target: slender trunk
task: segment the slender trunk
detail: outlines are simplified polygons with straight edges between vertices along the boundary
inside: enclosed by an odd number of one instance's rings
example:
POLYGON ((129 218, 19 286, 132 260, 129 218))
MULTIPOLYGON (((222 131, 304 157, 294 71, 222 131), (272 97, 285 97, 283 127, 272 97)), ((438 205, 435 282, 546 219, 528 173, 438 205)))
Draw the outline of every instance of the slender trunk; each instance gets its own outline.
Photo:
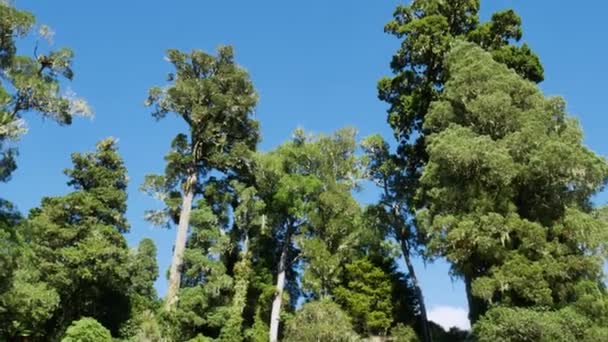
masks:
POLYGON ((408 270, 409 276, 414 286, 415 291, 415 295, 419 303, 421 319, 422 336, 424 342, 432 342, 432 339, 430 331, 426 308, 422 291, 417 278, 414 267, 412 262, 408 243, 405 238, 401 238, 401 243, 402 253, 408 270))
POLYGON ((278 267, 277 271, 278 271, 275 294, 272 306, 270 325, 269 338, 270 342, 278 342, 278 336, 280 320, 280 315, 282 307, 282 300, 285 283, 287 259, 288 255, 289 247, 291 240, 291 227, 287 233, 282 248, 278 267))
POLYGON ((187 239, 189 225, 194 194, 194 185, 197 179, 197 175, 194 171, 188 178, 185 185, 184 194, 178 226, 170 272, 167 294, 165 300, 165 309, 169 311, 175 308, 178 299, 177 296, 180 286, 183 260, 187 239))

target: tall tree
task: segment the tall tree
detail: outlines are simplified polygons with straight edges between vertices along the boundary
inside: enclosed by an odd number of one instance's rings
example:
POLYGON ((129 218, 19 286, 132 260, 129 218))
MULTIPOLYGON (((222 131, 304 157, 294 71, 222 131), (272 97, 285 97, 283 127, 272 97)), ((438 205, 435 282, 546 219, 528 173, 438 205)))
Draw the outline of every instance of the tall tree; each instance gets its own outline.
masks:
MULTIPOLYGON (((62 125, 69 125, 74 115, 91 115, 90 110, 85 102, 68 93, 62 93, 61 84, 63 80, 71 80, 74 76, 71 67, 73 55, 71 50, 64 48, 55 51, 47 49, 44 53, 39 52, 40 42, 36 42, 32 57, 17 51, 18 40, 31 35, 37 26, 33 13, 16 9, 8 1, 2 1, 0 6, 0 70, 2 77, 0 88, 0 182, 7 181, 17 166, 15 158, 17 154, 15 143, 27 130, 23 114, 31 112, 35 112, 62 125)), ((31 248, 19 233, 21 218, 9 201, 0 198, 0 270, 0 338, 7 339, 21 335, 29 336, 42 333, 44 323, 51 317, 59 302, 56 291, 40 280, 40 273, 31 264, 31 248)), ((42 24, 39 28, 38 34, 44 38, 51 30, 42 24)))
MULTIPOLYGON (((90 110, 85 102, 68 93, 62 94, 60 86, 62 79, 71 80, 74 75, 71 67, 73 54, 70 49, 64 48, 54 51, 50 50, 45 53, 38 53, 38 42, 33 52, 34 57, 18 54, 17 49, 17 40, 31 34, 36 26, 35 18, 32 13, 16 9, 6 2, 0 2, 0 34, 3 38, 0 43, 0 69, 2 73, 2 83, 0 87, 0 181, 6 181, 16 167, 15 158, 17 151, 13 144, 26 130, 23 114, 30 112, 39 112, 43 117, 52 119, 62 125, 69 125, 74 115, 91 115, 90 110)), ((50 31, 47 27, 41 25, 39 34, 43 36, 50 31)))
POLYGON ((399 157, 390 153, 388 144, 378 135, 373 135, 365 139, 361 145, 366 155, 368 176, 382 191, 379 203, 369 208, 367 212, 371 216, 375 218, 373 228, 380 232, 384 237, 397 242, 401 251, 401 255, 404 259, 409 279, 412 283, 416 298, 420 320, 421 331, 424 341, 430 341, 432 336, 428 322, 427 313, 423 293, 414 268, 412 258, 419 250, 424 241, 415 229, 415 225, 411 216, 411 209, 408 205, 407 194, 401 189, 403 178, 399 165, 402 161, 399 157))
POLYGON ((258 195, 257 189, 253 186, 249 186, 235 181, 233 185, 237 195, 233 213, 233 234, 238 236, 237 240, 240 248, 239 259, 235 264, 233 268, 234 280, 234 293, 231 301, 228 320, 220 332, 220 341, 235 342, 243 341, 245 337, 243 323, 244 325, 244 312, 247 305, 248 294, 253 273, 253 254, 250 249, 259 247, 260 238, 263 237, 263 232, 266 228, 266 217, 264 214, 265 204, 258 195))
POLYGON ((15 269, 20 247, 20 240, 15 227, 17 227, 21 220, 21 216, 15 209, 11 203, 5 200, 0 199, 0 294, 10 287, 13 271, 15 269))
POLYGON ((430 237, 429 252, 446 257, 452 263, 454 272, 464 277, 473 324, 490 308, 499 305, 513 307, 558 309, 573 305, 580 297, 579 287, 585 284, 601 297, 604 289, 602 268, 608 235, 605 222, 592 206, 591 196, 602 188, 608 179, 608 163, 582 144, 582 133, 575 120, 567 116, 563 99, 545 97, 535 85, 493 59, 491 54, 469 43, 457 43, 447 59, 447 71, 450 77, 440 98, 431 104, 424 127, 429 132, 427 149, 429 161, 422 175, 418 197, 427 204, 417 214, 420 225, 430 237))
POLYGON ((344 307, 346 312, 352 317, 355 330, 361 334, 370 335, 379 335, 386 336, 393 322, 392 311, 393 312, 391 275, 386 273, 382 268, 375 266, 368 258, 363 258, 346 265, 345 284, 337 288, 335 292, 336 301, 344 307))
MULTIPOLYGON (((289 285, 288 282, 295 282, 294 262, 298 256, 299 252, 294 243, 294 237, 300 234, 302 226, 306 221, 307 214, 311 209, 311 203, 321 190, 323 184, 311 173, 314 172, 301 164, 298 158, 303 156, 302 151, 306 143, 306 139, 303 132, 299 131, 293 141, 283 145, 259 159, 256 171, 256 183, 261 195, 265 202, 268 215, 269 233, 272 237, 272 247, 274 253, 270 256, 271 260, 268 265, 277 269, 273 272, 274 288, 270 316, 269 340, 273 342, 278 341, 281 316, 284 304, 285 288, 289 285)), ((308 167, 314 167, 312 161, 308 167)), ((291 292, 295 297, 299 294, 291 292)))
POLYGON ((158 277, 159 273, 157 262, 157 249, 153 241, 148 238, 143 238, 136 248, 131 248, 128 261, 129 283, 128 294, 130 307, 129 320, 121 326, 120 336, 124 338, 134 338, 147 341, 155 340, 153 337, 160 334, 160 328, 156 319, 156 314, 159 302, 154 284, 158 277))
POLYGON ((154 285, 159 273, 157 262, 157 249, 152 239, 146 238, 141 240, 136 250, 132 251, 130 256, 129 269, 131 280, 131 288, 132 296, 136 296, 145 305, 150 305, 156 300, 157 294, 154 285))
MULTIPOLYGON (((230 305, 230 298, 234 284, 234 279, 230 273, 231 269, 226 260, 232 247, 230 235, 225 232, 230 224, 226 202, 216 198, 214 200, 201 198, 197 202, 192 214, 191 226, 192 230, 187 242, 184 255, 183 272, 179 294, 180 298, 176 308, 170 312, 177 321, 176 331, 174 336, 174 340, 187 340, 199 335, 215 339, 226 324, 230 305)), ((210 192, 217 193, 218 189, 208 183, 205 190, 207 198, 213 198, 210 192)))
POLYGON ((167 57, 177 71, 169 75, 170 86, 163 88, 155 87, 150 90, 147 105, 155 105, 154 118, 161 119, 171 112, 183 119, 187 126, 187 132, 178 134, 173 141, 173 149, 166 157, 167 163, 165 175, 159 176, 148 176, 144 188, 161 194, 168 208, 161 213, 156 213, 149 216, 154 220, 166 220, 166 213, 172 221, 177 224, 177 233, 170 271, 168 288, 166 296, 166 309, 171 310, 175 307, 182 274, 182 267, 193 203, 196 196, 202 193, 202 184, 214 171, 226 173, 246 163, 244 156, 254 149, 258 139, 258 122, 250 118, 258 99, 247 72, 235 63, 232 47, 220 47, 216 57, 197 50, 190 53, 185 53, 175 50, 169 50, 167 57))
POLYGON ((48 335, 58 332, 79 317, 88 316, 97 319, 116 334, 122 323, 128 319, 129 311, 128 289, 129 281, 127 244, 122 234, 130 229, 125 217, 127 194, 127 177, 125 165, 117 152, 116 140, 110 138, 98 142, 96 151, 91 153, 76 153, 72 154, 73 168, 65 170, 74 191, 64 196, 43 198, 41 206, 32 210, 24 229, 24 236, 33 250, 32 262, 42 279, 60 295, 60 306, 47 326, 48 335))
POLYGON ((274 274, 275 286, 270 315, 270 340, 275 341, 279 339, 280 322, 284 304, 285 288, 290 289, 291 307, 300 295, 297 283, 295 266, 303 268, 302 284, 307 295, 314 298, 329 297, 332 293, 333 287, 340 283, 343 266, 356 244, 361 212, 350 192, 354 187, 358 175, 357 160, 354 154, 355 146, 354 129, 343 129, 329 136, 307 137, 303 130, 297 130, 293 140, 260 157, 255 169, 256 185, 260 197, 266 203, 267 235, 272 241, 274 255, 268 256, 276 269, 274 274))
MULTIPOLYGON (((308 143, 308 147, 303 151, 303 155, 317 165, 311 171, 323 184, 322 190, 314 200, 311 210, 308 214, 308 222, 304 225, 303 234, 296 240, 301 250, 303 269, 301 280, 303 289, 309 298, 322 299, 332 298, 336 287, 343 282, 345 265, 355 257, 356 249, 360 244, 362 225, 362 211, 360 206, 353 196, 353 191, 357 190, 357 183, 361 177, 359 160, 355 154, 356 144, 356 133, 354 129, 347 128, 339 130, 329 137, 319 137, 317 141, 313 140, 308 143)), ((304 158, 301 162, 305 165, 304 158)))
POLYGON ((387 121, 393 130, 397 145, 396 153, 390 153, 386 144, 376 137, 367 141, 367 149, 373 159, 371 176, 384 190, 380 204, 386 211, 386 221, 390 222, 389 237, 397 239, 402 247, 402 253, 411 278, 414 282, 418 292, 424 341, 431 341, 421 289, 416 282, 415 272, 410 259, 417 252, 421 242, 420 235, 417 231, 414 212, 419 204, 414 196, 418 187, 420 175, 427 161, 426 148, 426 133, 423 127, 430 103, 438 97, 448 76, 445 72, 444 59, 455 38, 464 39, 475 42, 492 53, 493 57, 532 81, 539 82, 543 80, 543 70, 538 58, 527 45, 513 45, 522 38, 521 20, 512 10, 496 12, 488 23, 479 23, 479 0, 445 1, 441 0, 415 0, 409 5, 399 5, 394 12, 394 18, 385 27, 385 31, 401 40, 401 44, 390 63, 394 76, 381 79, 378 85, 379 98, 389 104, 387 121))

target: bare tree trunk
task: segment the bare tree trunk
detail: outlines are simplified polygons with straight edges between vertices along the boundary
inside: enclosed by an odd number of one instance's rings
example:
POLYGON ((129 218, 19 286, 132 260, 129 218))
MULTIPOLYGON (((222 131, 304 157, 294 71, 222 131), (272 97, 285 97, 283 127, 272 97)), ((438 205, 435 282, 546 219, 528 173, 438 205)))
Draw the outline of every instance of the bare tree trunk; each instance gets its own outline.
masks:
POLYGON ((285 285, 286 271, 287 260, 290 242, 291 242, 291 231, 288 231, 283 244, 278 267, 278 271, 275 294, 273 301, 271 315, 269 337, 270 342, 278 342, 278 335, 280 320, 280 315, 282 307, 282 298, 285 285))
POLYGON ((414 267, 412 262, 408 243, 405 238, 400 238, 400 241, 403 255, 408 271, 410 277, 414 286, 415 295, 419 303, 421 319, 422 336, 424 342, 432 342, 432 337, 430 331, 426 308, 422 291, 417 278, 414 267))
POLYGON ((185 192, 182 203, 174 249, 171 266, 167 293, 165 300, 165 309, 169 311, 175 308, 178 299, 177 296, 180 286, 184 253, 186 245, 193 200, 194 194, 194 188, 197 178, 196 172, 193 172, 188 178, 184 190, 185 192))

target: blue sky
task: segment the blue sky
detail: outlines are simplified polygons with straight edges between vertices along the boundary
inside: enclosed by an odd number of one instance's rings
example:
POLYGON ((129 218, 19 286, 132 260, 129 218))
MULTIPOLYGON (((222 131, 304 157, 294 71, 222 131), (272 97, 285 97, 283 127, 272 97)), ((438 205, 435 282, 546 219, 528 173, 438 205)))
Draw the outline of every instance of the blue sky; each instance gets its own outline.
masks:
MULTIPOLYGON (((142 219, 144 210, 158 204, 137 190, 145 174, 163 171, 163 154, 168 150, 171 139, 182 126, 175 118, 156 123, 143 103, 149 87, 163 84, 171 66, 163 59, 166 48, 214 50, 220 44, 235 45, 238 62, 249 71, 260 95, 256 116, 261 121, 263 137, 260 150, 269 150, 288 139, 292 130, 299 126, 314 132, 330 132, 345 125, 357 127, 361 137, 378 132, 390 139, 392 134, 386 123, 385 105, 376 98, 376 81, 389 73, 388 63, 399 42, 382 31, 399 1, 315 0, 304 2, 279 1, 125 0, 88 1, 76 0, 15 0, 17 7, 34 11, 40 22, 51 26, 55 33, 54 46, 69 46, 76 52, 75 67, 76 77, 69 87, 89 102, 95 113, 95 119, 79 119, 70 127, 61 127, 30 114, 26 116, 30 132, 20 142, 19 168, 9 183, 0 185, 0 195, 14 202, 24 212, 37 205, 42 196, 65 194, 68 190, 62 170, 70 165, 70 152, 91 150, 97 141, 108 136, 118 137, 130 177, 128 217, 133 227, 127 241, 132 245, 144 237, 152 237, 158 245, 161 279, 156 283, 160 294, 165 292, 164 274, 170 260, 174 232, 152 227, 142 219)), ((541 86, 549 95, 563 95, 569 103, 569 111, 580 119, 586 134, 586 144, 603 155, 608 154, 605 136, 608 126, 605 81, 608 77, 606 36, 608 29, 604 15, 608 9, 608 3, 595 0, 580 0, 576 5, 546 0, 482 0, 482 17, 487 19, 492 11, 513 7, 524 19, 524 38, 540 56, 545 67, 546 80, 541 86)), ((424 266, 419 261, 418 270, 429 308, 467 308, 462 282, 449 279, 447 266, 440 262, 424 266)), ((358 196, 364 202, 374 201, 374 191, 368 189, 358 196)), ((608 196, 601 194, 596 200, 604 204, 608 196)))

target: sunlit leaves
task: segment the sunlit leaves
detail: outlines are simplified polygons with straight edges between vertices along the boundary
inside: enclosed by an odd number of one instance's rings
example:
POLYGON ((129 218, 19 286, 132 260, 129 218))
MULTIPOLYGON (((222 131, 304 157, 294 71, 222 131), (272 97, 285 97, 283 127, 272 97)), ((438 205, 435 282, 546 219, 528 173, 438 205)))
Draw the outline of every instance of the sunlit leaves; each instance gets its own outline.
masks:
POLYGON ((494 60, 490 54, 469 43, 457 43, 446 59, 447 71, 450 77, 440 98, 432 103, 424 127, 429 132, 426 149, 429 159, 420 179, 418 198, 425 206, 417 212, 419 226, 430 238, 427 245, 429 253, 446 257, 452 263, 454 272, 466 278, 473 297, 481 298, 489 305, 546 308, 560 308, 573 302, 580 282, 590 281, 600 285, 602 258, 605 254, 606 224, 592 209, 589 197, 602 188, 608 178, 608 163, 582 144, 582 134, 576 122, 567 117, 563 100, 545 97, 534 85, 494 60))

